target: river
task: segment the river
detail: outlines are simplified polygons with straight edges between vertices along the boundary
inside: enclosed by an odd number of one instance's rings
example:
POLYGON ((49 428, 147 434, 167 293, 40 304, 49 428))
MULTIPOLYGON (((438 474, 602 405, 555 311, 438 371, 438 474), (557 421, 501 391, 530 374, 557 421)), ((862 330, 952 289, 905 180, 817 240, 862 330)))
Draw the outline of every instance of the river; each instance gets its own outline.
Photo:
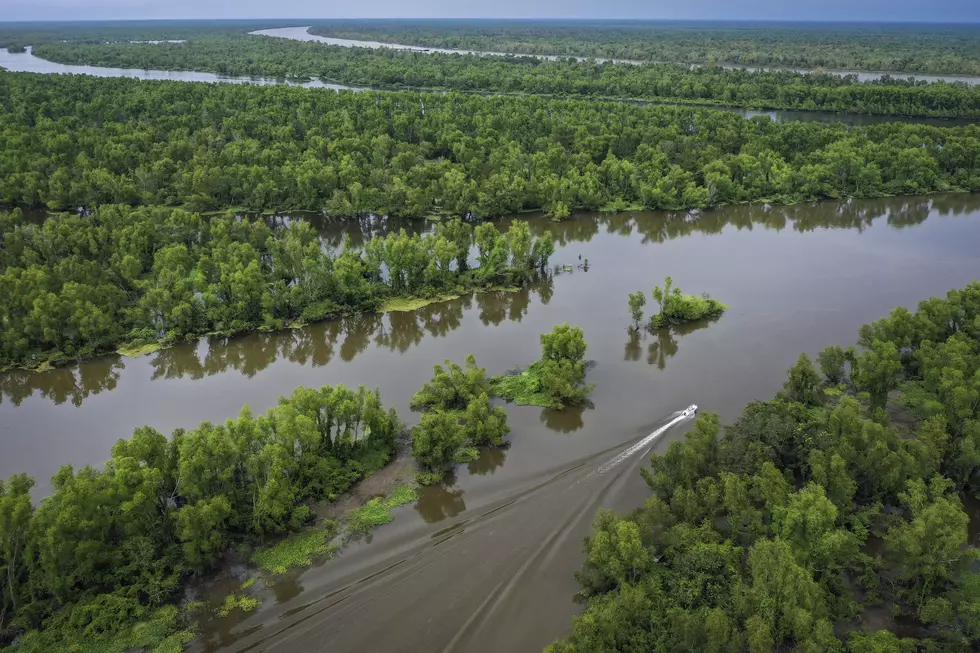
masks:
MULTIPOLYGON (((667 62, 647 62, 635 60, 539 54, 516 55, 509 53, 466 50, 457 50, 363 40, 356 40, 321 36, 310 33, 311 26, 277 28, 254 31, 249 34, 283 38, 293 40, 318 42, 345 47, 360 47, 373 49, 386 48, 426 53, 435 53, 486 56, 523 56, 546 60, 560 60, 595 61, 599 63, 619 63, 635 65, 641 65, 645 63, 669 63, 667 62)), ((920 81, 933 82, 941 81, 952 82, 959 82, 972 85, 980 84, 980 76, 952 75, 932 75, 916 73, 852 71, 840 70, 823 70, 819 72, 842 76, 856 76, 859 81, 864 82, 877 80, 886 75, 903 79, 912 78, 920 81)), ((816 72, 812 70, 796 68, 758 67, 721 63, 721 67, 729 69, 745 69, 751 71, 771 70, 776 71, 782 70, 801 73, 816 72)))
POLYGON ((98 66, 63 64, 43 59, 34 55, 29 46, 25 52, 12 53, 6 48, 0 48, 0 67, 10 72, 21 72, 51 74, 77 74, 111 78, 118 77, 152 80, 269 85, 285 85, 313 88, 327 88, 337 90, 364 90, 364 89, 314 80, 302 83, 285 80, 259 77, 242 77, 226 76, 208 72, 114 68, 98 66))
MULTIPOLYGON (((410 422, 409 398, 431 375, 432 365, 471 354, 494 375, 539 357, 538 335, 565 321, 584 328, 595 389, 592 408, 562 411, 508 406, 511 446, 484 454, 444 485, 426 490, 417 505, 401 509, 395 522, 326 564, 291 574, 272 587, 255 586, 264 606, 245 619, 240 615, 206 624, 195 651, 536 651, 568 628, 576 586, 572 573, 581 563, 580 542, 598 505, 623 510, 643 500, 640 453, 603 475, 594 471, 693 402, 731 421, 749 401, 772 397, 801 351, 814 354, 829 343, 852 344, 861 324, 976 279, 980 270, 980 195, 958 194, 775 207, 761 205, 725 207, 695 215, 656 213, 580 215, 558 225, 538 216, 528 217, 534 233, 554 232, 559 246, 552 261, 574 269, 516 293, 480 293, 413 311, 331 321, 295 330, 207 340, 134 359, 112 356, 46 373, 11 372, 0 377, 0 478, 23 470, 44 481, 63 463, 100 465, 114 442, 145 423, 164 431, 233 417, 245 403, 260 413, 297 387, 336 384, 379 386, 384 400, 410 422), (629 336, 626 294, 661 282, 669 274, 685 292, 708 292, 733 306, 719 320, 655 335, 629 336)), ((345 230, 356 240, 404 226, 425 230, 423 222, 319 219, 312 221, 327 245, 336 244, 345 230)), ((663 447, 684 432, 685 423, 671 428, 655 446, 663 447)))
MULTIPOLYGON (((11 53, 5 48, 0 48, 0 67, 10 72, 19 72, 49 74, 80 74, 101 77, 119 77, 168 81, 270 85, 284 85, 352 91, 385 90, 343 85, 317 80, 302 82, 271 78, 226 76, 208 72, 117 68, 57 63, 35 56, 29 46, 25 52, 11 53)), ((880 115, 846 114, 822 111, 776 110, 766 110, 710 105, 706 108, 736 113, 745 117, 764 116, 776 121, 842 122, 853 127, 899 121, 945 127, 975 124, 976 120, 961 118, 903 117, 880 115)), ((612 99, 608 101, 624 101, 639 104, 666 104, 639 100, 621 100, 612 99)), ((327 38, 308 35, 312 38, 321 39, 327 38)), ((302 28, 285 28, 291 31, 302 28)))

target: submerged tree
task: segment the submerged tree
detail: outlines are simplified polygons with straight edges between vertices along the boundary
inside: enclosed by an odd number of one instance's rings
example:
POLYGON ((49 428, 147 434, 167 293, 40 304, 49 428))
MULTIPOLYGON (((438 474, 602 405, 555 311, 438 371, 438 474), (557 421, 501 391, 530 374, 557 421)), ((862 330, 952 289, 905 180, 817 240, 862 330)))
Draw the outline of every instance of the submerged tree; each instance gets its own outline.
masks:
POLYGON ((644 291, 638 291, 635 293, 631 293, 628 298, 628 304, 632 321, 632 330, 638 331, 643 318, 644 312, 644 308, 646 301, 644 291))
POLYGON ((659 313, 652 317, 650 327, 654 329, 664 328, 673 324, 678 324, 718 316, 729 307, 705 294, 700 296, 688 295, 683 295, 679 287, 674 287, 672 277, 666 276, 663 288, 655 286, 652 292, 652 296, 659 306, 659 313))

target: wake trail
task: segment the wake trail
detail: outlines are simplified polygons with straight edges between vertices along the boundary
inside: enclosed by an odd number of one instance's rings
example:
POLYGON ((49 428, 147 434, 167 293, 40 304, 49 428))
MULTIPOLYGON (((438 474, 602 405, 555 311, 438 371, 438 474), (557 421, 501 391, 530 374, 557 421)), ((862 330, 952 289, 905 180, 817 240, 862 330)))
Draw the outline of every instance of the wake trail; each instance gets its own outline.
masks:
POLYGON ((663 435, 666 431, 677 424, 686 420, 694 415, 686 415, 682 413, 678 415, 666 424, 648 435, 613 458, 604 463, 594 470, 590 475, 595 474, 603 475, 645 448, 653 445, 659 437, 663 435))

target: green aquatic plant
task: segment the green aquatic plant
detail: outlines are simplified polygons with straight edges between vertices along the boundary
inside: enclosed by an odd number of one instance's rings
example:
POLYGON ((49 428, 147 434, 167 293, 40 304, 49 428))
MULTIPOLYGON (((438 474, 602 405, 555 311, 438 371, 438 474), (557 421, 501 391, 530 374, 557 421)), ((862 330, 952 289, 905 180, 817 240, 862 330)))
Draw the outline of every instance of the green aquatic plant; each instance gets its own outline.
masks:
POLYGON ((398 486, 386 497, 375 497, 362 506, 349 512, 347 518, 346 523, 348 530, 356 534, 364 534, 380 526, 391 522, 394 518, 392 510, 397 507, 413 502, 419 498, 414 486, 404 484, 398 486))
POLYGON ((335 522, 327 521, 321 527, 288 536, 277 542, 264 547, 256 551, 251 558, 252 563, 260 570, 276 574, 285 573, 288 569, 310 565, 313 557, 333 554, 334 548, 329 543, 338 530, 335 522))

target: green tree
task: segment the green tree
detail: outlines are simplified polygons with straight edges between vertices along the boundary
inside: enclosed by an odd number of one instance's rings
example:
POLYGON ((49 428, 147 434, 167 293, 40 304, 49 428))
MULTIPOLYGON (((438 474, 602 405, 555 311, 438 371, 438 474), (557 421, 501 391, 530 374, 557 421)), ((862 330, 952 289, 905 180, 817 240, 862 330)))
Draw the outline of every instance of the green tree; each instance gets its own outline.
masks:
POLYGON ((847 352, 841 347, 837 345, 833 345, 825 348, 818 355, 817 360, 821 370, 827 383, 833 385, 840 383, 845 379, 845 366, 848 360, 847 352))
POLYGON ((452 467, 460 450, 465 442, 465 430, 456 414, 437 411, 423 413, 418 425, 412 431, 412 449, 414 457, 426 471, 440 474, 449 471, 452 467))
POLYGON ((872 408, 884 408, 889 392, 898 386, 899 376, 903 368, 897 347, 894 343, 875 340, 869 349, 857 358, 856 371, 854 375, 854 380, 858 388, 870 394, 872 408))
POLYGON ((784 390, 789 400, 798 402, 807 405, 816 405, 820 400, 820 377, 806 353, 800 355, 798 361, 788 372, 788 378, 784 386, 784 390))
POLYGON ((644 307, 646 302, 645 295, 642 291, 638 291, 629 295, 628 303, 631 317, 633 323, 632 327, 634 331, 639 329, 639 326, 643 319, 644 307))
POLYGON ((487 393, 483 393, 469 402, 463 418, 466 440, 471 446, 484 445, 499 446, 510 431, 507 421, 506 411, 500 407, 492 407, 487 393))

